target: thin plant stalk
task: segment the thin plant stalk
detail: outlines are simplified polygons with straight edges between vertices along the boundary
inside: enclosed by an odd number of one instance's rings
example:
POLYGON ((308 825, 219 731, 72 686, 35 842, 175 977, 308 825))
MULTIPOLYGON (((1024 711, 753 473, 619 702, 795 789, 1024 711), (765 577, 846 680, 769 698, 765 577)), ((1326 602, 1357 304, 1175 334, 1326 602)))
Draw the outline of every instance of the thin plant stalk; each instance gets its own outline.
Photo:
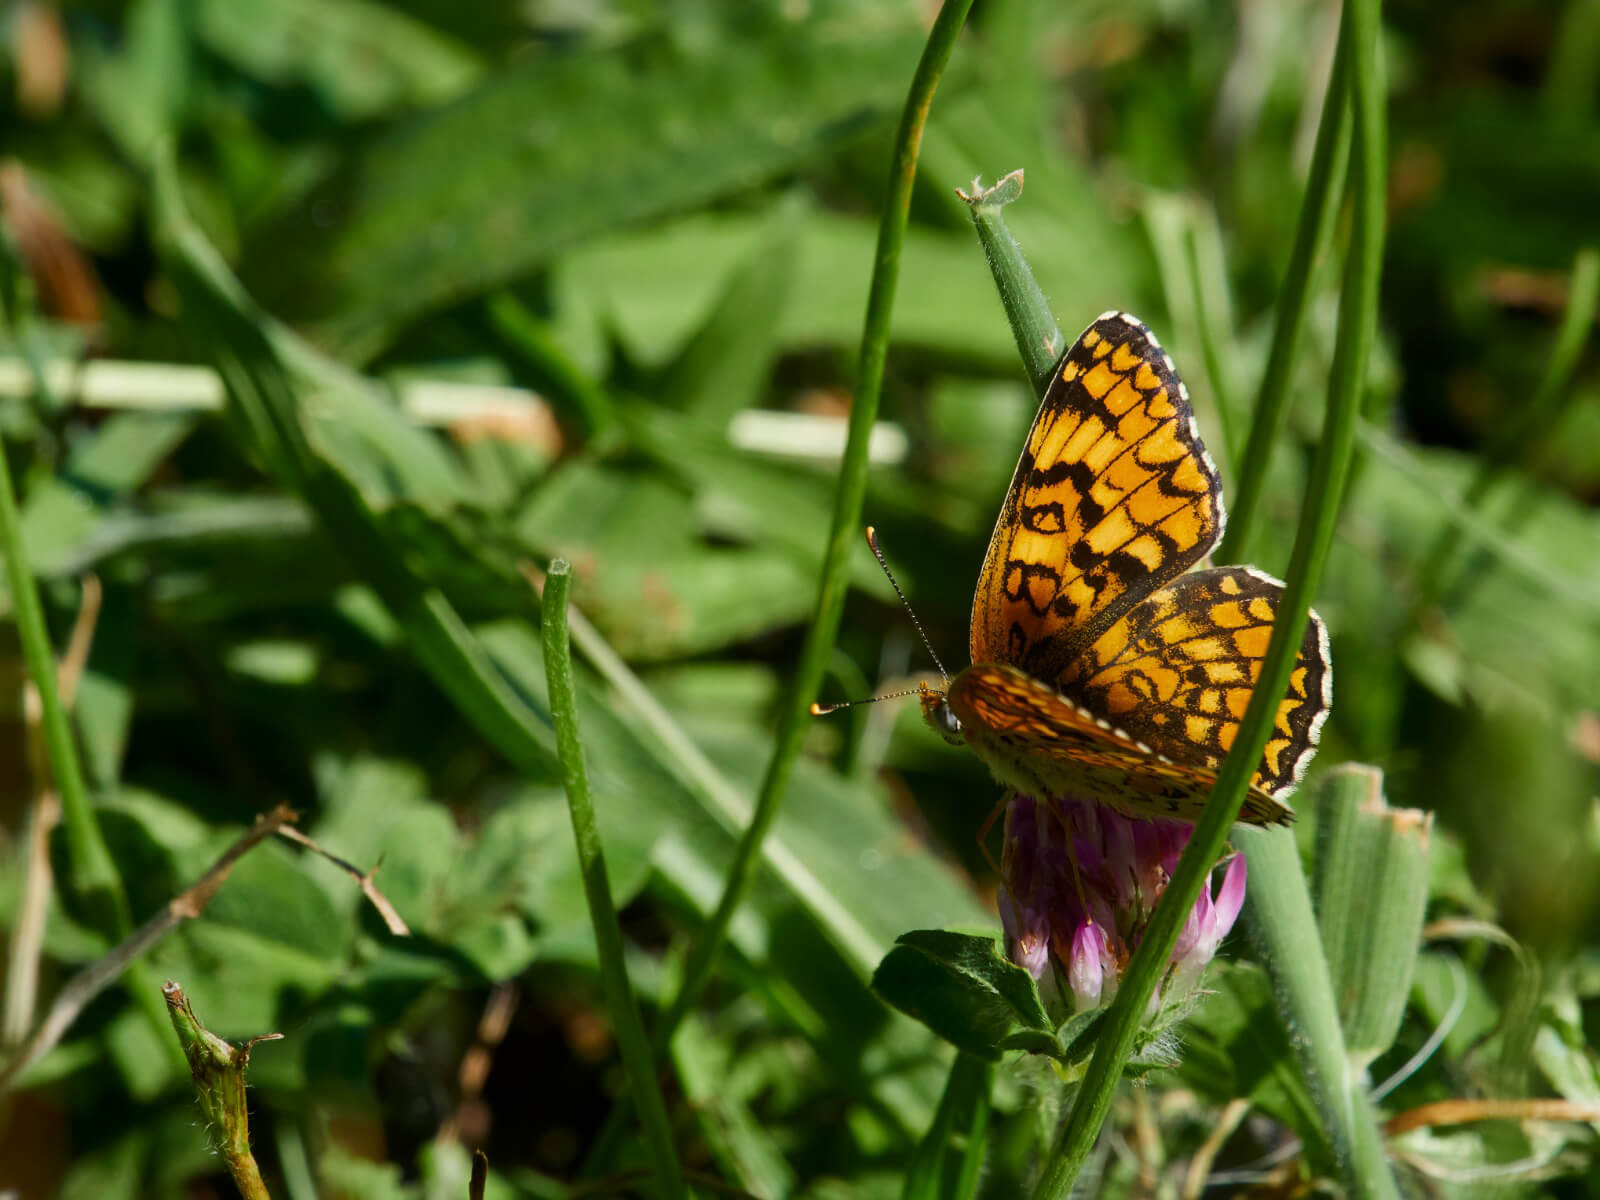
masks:
MULTIPOLYGON (((869 461, 870 436, 878 411, 894 296, 923 130, 934 94, 973 0, 946 0, 932 27, 908 91, 895 136, 887 192, 882 210, 845 449, 841 460, 828 541, 819 581, 817 602, 794 679, 782 706, 773 748, 749 823, 736 846, 719 901, 688 955, 679 987, 656 1029, 652 1043, 656 1055, 664 1053, 674 1033, 711 978, 734 915, 753 882, 766 837, 778 813, 811 716, 808 710, 822 683, 834 650, 848 584, 848 562, 859 535, 869 461)), ((605 1161, 624 1117, 627 1096, 618 1099, 585 1163, 584 1174, 591 1174, 605 1161)))
POLYGON ((132 918, 127 895, 92 807, 69 720, 60 696, 55 656, 23 540, 8 458, 0 451, 0 553, 4 554, 13 611, 24 660, 40 703, 40 725, 61 804, 68 859, 67 888, 80 900, 98 931, 115 940, 132 931, 132 918))
MULTIPOLYGON (((1166 969, 1180 928, 1227 840, 1264 747, 1302 641, 1310 603, 1331 546, 1354 445, 1368 351, 1375 332, 1384 217, 1384 134, 1378 58, 1379 0, 1349 0, 1340 37, 1349 41, 1348 80, 1354 117, 1354 218, 1341 295, 1338 331, 1322 437, 1314 461, 1272 638, 1250 703, 1206 810, 1195 829, 1118 991, 1068 1119, 1049 1155, 1034 1195, 1041 1200, 1064 1197, 1091 1152, 1136 1039, 1149 1000, 1166 969)), ((1359 1131, 1352 1137, 1333 1137, 1350 1150, 1339 1162, 1352 1196, 1395 1196, 1395 1183, 1382 1156, 1382 1142, 1359 1131)), ((1370 1112, 1345 1110, 1331 1115, 1354 1128, 1371 1122, 1370 1112)))
POLYGON ((903 1180, 901 1200, 937 1200, 948 1195, 953 1200, 965 1200, 975 1194, 987 1138, 993 1064, 973 1055, 958 1053, 952 1063, 936 1114, 916 1150, 903 1180), (946 1193, 944 1183, 953 1143, 959 1144, 961 1153, 952 1190, 946 1193))
POLYGON ((810 720, 809 707, 822 683, 834 647, 848 585, 848 561, 858 539, 867 478, 869 439, 878 411, 894 295, 922 136, 932 98, 971 6, 971 0, 946 0, 932 27, 911 84, 896 133, 887 194, 882 211, 845 450, 841 463, 826 553, 821 572, 817 603, 794 679, 783 705, 772 754, 758 793, 754 814, 736 849, 719 902, 686 960, 683 980, 655 1039, 661 1048, 710 979, 734 913, 747 894, 761 858, 761 846, 776 817, 810 720))
MULTIPOLYGON (((60 808, 67 851, 66 890, 78 900, 89 923, 114 944, 133 931, 132 913, 126 891, 91 802, 68 715, 60 694, 55 653, 50 641, 40 597, 26 551, 8 456, 0 445, 0 555, 4 556, 13 613, 28 675, 38 697, 40 727, 60 808)), ((133 1000, 153 1029, 163 1030, 167 1018, 153 978, 141 963, 129 964, 125 983, 133 1000)), ((160 1042, 172 1068, 181 1067, 181 1059, 164 1037, 160 1042)), ((5 305, 1 314, 9 325, 20 315, 5 305)), ((37 360, 30 355, 38 384, 44 385, 37 360)))
POLYGON ((213 1034, 201 1024, 180 985, 169 981, 161 988, 170 1019, 190 1069, 200 1107, 209 1132, 244 1200, 271 1200, 250 1145, 245 1073, 252 1048, 260 1042, 280 1039, 284 1035, 273 1033, 254 1038, 239 1048, 213 1034))
POLYGON ((1280 437, 1286 418, 1290 376, 1305 322, 1314 267, 1329 239, 1346 168, 1351 132, 1346 39, 1338 38, 1291 252, 1279 294, 1268 360, 1261 379, 1244 450, 1237 462, 1237 476, 1229 495, 1229 521, 1215 557, 1219 563, 1245 562, 1259 517, 1260 505, 1272 449, 1280 437))
POLYGON ((990 188, 980 188, 975 180, 971 193, 958 189, 958 195, 966 202, 1008 317, 1034 396, 1042 397, 1051 382, 1056 367, 1066 350, 1064 339, 1048 303, 1003 218, 1003 208, 1020 197, 1025 174, 1021 169, 1010 172, 990 188))
POLYGON ((662 1192, 670 1200, 687 1196, 683 1171, 676 1152, 670 1122, 655 1069, 655 1060, 626 971, 623 938, 610 887, 578 729, 567 618, 570 565, 563 559, 552 560, 545 582, 541 614, 541 633, 552 720, 589 912, 595 935, 601 978, 620 1050, 643 1125, 646 1143, 662 1192))

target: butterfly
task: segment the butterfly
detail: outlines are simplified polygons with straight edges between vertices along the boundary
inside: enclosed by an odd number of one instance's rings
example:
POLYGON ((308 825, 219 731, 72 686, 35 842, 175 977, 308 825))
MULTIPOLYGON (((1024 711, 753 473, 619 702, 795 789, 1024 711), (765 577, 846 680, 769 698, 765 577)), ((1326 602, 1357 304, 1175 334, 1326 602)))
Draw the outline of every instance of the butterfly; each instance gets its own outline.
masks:
MULTIPOLYGON (((1259 675, 1284 585, 1248 565, 1194 570, 1220 540, 1226 516, 1217 472, 1198 435, 1187 391, 1151 331, 1129 314, 1109 311, 1092 322, 1059 363, 1027 439, 980 571, 972 608, 969 665, 943 688, 920 687, 923 716, 949 741, 969 744, 1002 784, 1034 797, 1089 796, 1132 816, 1196 820, 1203 810, 1259 675)), ((1332 675, 1326 627, 1313 611, 1261 762, 1254 774, 1239 819, 1258 826, 1290 822, 1294 812, 1286 803, 1314 754, 1331 702, 1332 675)))

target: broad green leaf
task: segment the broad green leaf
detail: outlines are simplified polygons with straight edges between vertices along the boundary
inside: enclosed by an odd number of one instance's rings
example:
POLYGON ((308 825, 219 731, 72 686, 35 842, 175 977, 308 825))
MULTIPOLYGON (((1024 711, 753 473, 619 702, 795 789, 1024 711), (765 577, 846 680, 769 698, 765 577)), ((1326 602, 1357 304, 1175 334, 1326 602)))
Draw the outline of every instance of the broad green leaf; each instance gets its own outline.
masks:
POLYGON ((873 975, 873 987, 887 1002, 916 1019, 965 1052, 990 1060, 1000 1059, 1016 1029, 1041 1036, 1026 1041, 1027 1049, 1039 1051, 1055 1045, 1052 1028, 1031 976, 1025 970, 1003 958, 993 938, 969 936, 942 930, 919 930, 902 935, 873 975))
POLYGON ((348 120, 368 118, 394 108, 441 103, 460 93, 478 77, 482 68, 476 54, 429 26, 389 6, 358 0, 202 0, 193 6, 194 35, 209 50, 257 78, 284 87, 302 83, 316 90, 336 116, 348 120))
MULTIPOLYGON (((294 258, 300 315, 315 315, 331 340, 367 355, 387 342, 402 324, 428 311, 513 279, 587 237, 742 189, 813 159, 880 121, 891 111, 915 60, 919 39, 897 23, 871 33, 799 26, 753 40, 724 42, 697 55, 626 50, 553 53, 494 77, 455 104, 399 129, 356 158, 312 205, 337 213, 330 236, 317 232, 294 258)), ((266 292, 289 299, 290 283, 266 292)), ((263 276, 277 263, 257 263, 263 276)))

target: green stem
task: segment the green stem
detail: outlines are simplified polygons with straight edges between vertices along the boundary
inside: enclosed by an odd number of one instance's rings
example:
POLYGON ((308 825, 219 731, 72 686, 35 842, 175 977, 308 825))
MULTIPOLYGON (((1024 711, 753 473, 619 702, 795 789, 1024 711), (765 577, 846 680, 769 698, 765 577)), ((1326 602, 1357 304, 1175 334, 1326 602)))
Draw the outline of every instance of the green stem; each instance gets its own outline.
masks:
POLYGON ((1247 861, 1250 882, 1244 916, 1270 978, 1275 996, 1290 1025, 1290 1043, 1322 1116, 1334 1162, 1345 1175, 1350 1196, 1398 1196, 1364 1088, 1362 1073, 1349 1058, 1340 1023, 1332 980, 1293 834, 1286 829, 1268 830, 1241 828, 1232 837, 1247 861))
MULTIPOLYGON (((911 84, 896 133, 888 189, 881 217, 858 365, 856 394, 852 406, 814 614, 806 637, 796 675, 781 712, 774 745, 749 824, 738 842, 719 901, 686 959, 682 981, 653 1038, 654 1053, 664 1054, 673 1034, 711 978, 732 918, 748 891, 762 856, 762 847, 779 809, 809 721, 809 706, 819 690, 834 649, 848 583, 848 560, 859 527, 866 486, 870 432, 876 419, 889 337, 890 317, 922 134, 931 102, 972 0, 947 0, 932 27, 911 84)), ((591 1175, 607 1160, 629 1100, 625 1095, 615 1104, 585 1162, 584 1175, 591 1175)))
POLYGON ((859 530, 866 485, 869 436, 877 414, 889 338, 890 318, 919 150, 930 104, 972 1, 947 0, 934 23, 911 84, 896 135, 888 189, 882 213, 859 360, 857 380, 815 610, 796 673, 781 713, 773 751, 757 797, 754 814, 736 849, 719 902, 686 961, 683 981, 657 1035, 656 1045, 663 1046, 710 979, 733 916, 748 891, 761 857, 761 846, 777 814, 810 719, 809 707, 821 684, 834 647, 848 584, 848 559, 859 530))
MULTIPOLYGON (((1568 385, 1600 304, 1600 252, 1585 246, 1574 260, 1565 313, 1533 397, 1483 460, 1461 503, 1471 512, 1480 512, 1485 503, 1542 438, 1559 425, 1576 393, 1568 385)), ((1461 543, 1462 524, 1451 520, 1441 532, 1420 577, 1423 591, 1417 606, 1418 615, 1436 603, 1451 580, 1450 565, 1461 543)))
POLYGON ((93 927, 115 942, 132 931, 131 911, 124 887, 90 802, 75 741, 58 688, 56 659, 49 637, 39 595, 28 562, 7 454, 0 446, 0 548, 5 558, 12 605, 25 663, 39 699, 41 724, 54 782, 61 800, 69 868, 65 884, 80 902, 93 927))
POLYGON ((991 1086, 994 1068, 992 1064, 982 1063, 975 1067, 969 1066, 964 1069, 977 1075, 973 1083, 974 1107, 968 1126, 959 1175, 952 1193, 952 1200, 972 1200, 977 1196, 987 1145, 989 1126, 992 1110, 991 1086))
POLYGON ((1226 472, 1229 464, 1237 464, 1241 452, 1236 421, 1236 393, 1228 367, 1233 334, 1225 266, 1215 211, 1193 201, 1186 204, 1182 240, 1192 294, 1196 330, 1226 458, 1220 469, 1226 472))
POLYGON ((682 1169, 677 1157, 667 1110, 658 1082, 653 1055, 626 972, 623 938, 610 888, 578 730, 567 619, 570 566, 564 559, 552 560, 545 582, 541 618, 541 631, 551 713, 588 906, 594 930, 602 982, 624 1065, 638 1106, 651 1159, 664 1196, 676 1198, 687 1195, 682 1169))
MULTIPOLYGON (((1164 973, 1178 933, 1225 844, 1272 729, 1272 722, 1301 646, 1309 608, 1332 541, 1355 440, 1367 355, 1375 330, 1383 238, 1385 152, 1382 102, 1378 71, 1379 0, 1349 0, 1340 37, 1349 39, 1355 144, 1354 218, 1341 295, 1338 332, 1322 438, 1314 461, 1271 641, 1250 703, 1206 810, 1194 831, 1123 980, 1067 1122, 1051 1151, 1034 1195, 1045 1200, 1065 1195, 1094 1145, 1156 984, 1164 973)), ((1340 1160, 1352 1195, 1392 1195, 1394 1187, 1375 1131, 1355 1137, 1351 1156, 1340 1160)), ((1354 1113, 1344 1115, 1352 1126, 1371 1123, 1354 1113)))
POLYGON ((1286 418, 1290 378, 1309 303, 1312 272, 1330 235, 1343 181, 1351 133, 1346 39, 1341 35, 1337 44, 1290 256, 1278 302, 1269 357, 1261 379, 1243 455, 1237 462, 1237 478, 1229 498, 1229 523, 1215 557, 1221 563, 1245 562, 1257 521, 1272 448, 1280 436, 1286 418))
POLYGON ((958 1052, 951 1066, 935 1117, 913 1155, 903 1180, 902 1200, 937 1200, 945 1196, 963 1198, 973 1196, 982 1164, 987 1133, 993 1064, 972 1055, 958 1052), (947 1165, 954 1165, 959 1171, 951 1191, 944 1187, 947 1165), (948 1164, 953 1143, 961 1141, 959 1161, 948 1164))
POLYGON ((251 1051, 257 1042, 281 1038, 279 1033, 255 1038, 239 1049, 213 1034, 200 1023, 180 985, 169 981, 161 989, 177 1039, 191 1072, 199 1104, 209 1132, 244 1200, 271 1200, 250 1147, 245 1073, 251 1051))
POLYGON ((1017 169, 986 190, 975 185, 971 193, 958 189, 958 195, 967 203, 1035 395, 1042 396, 1050 384, 1056 366, 1066 349, 1065 341, 1046 300, 1024 258, 1020 248, 1003 219, 1003 207, 1019 198, 1023 185, 1023 172, 1017 169))

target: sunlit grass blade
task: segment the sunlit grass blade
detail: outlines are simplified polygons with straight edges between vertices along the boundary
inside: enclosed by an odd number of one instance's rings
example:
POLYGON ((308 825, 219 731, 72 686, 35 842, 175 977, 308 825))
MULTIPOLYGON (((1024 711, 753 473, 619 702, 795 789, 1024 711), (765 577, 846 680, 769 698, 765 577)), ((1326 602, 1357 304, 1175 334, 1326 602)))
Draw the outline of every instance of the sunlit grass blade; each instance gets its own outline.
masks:
POLYGON ((887 195, 884 201, 845 451, 840 467, 826 555, 819 582, 817 605, 792 683, 783 703, 773 749, 750 822, 735 853, 718 905, 686 961, 683 982, 655 1040, 661 1045, 709 981, 734 914, 753 881, 763 841, 777 815, 810 717, 809 707, 821 685, 838 632, 848 581, 848 561, 858 542, 867 475, 869 440, 876 417, 889 341, 889 325, 922 132, 935 89, 952 52, 970 6, 970 0, 947 0, 932 28, 911 84, 896 134, 887 195))
MULTIPOLYGON (((37 789, 54 788, 60 800, 67 855, 65 886, 89 923, 111 942, 120 940, 133 930, 132 912, 123 880, 107 844, 88 791, 79 752, 58 684, 57 666, 37 586, 23 539, 17 496, 7 456, 0 447, 0 552, 5 559, 10 602, 27 673, 38 701, 40 726, 52 778, 32 781, 37 789)), ((133 962, 126 969, 126 984, 134 1002, 154 1029, 164 1030, 165 1014, 153 978, 145 964, 133 962)), ((8 301, 0 313, 0 324, 10 329, 20 317, 16 289, 7 286, 8 301)), ((43 383, 39 360, 28 352, 38 382, 43 383)), ((15 263, 8 248, 2 250, 8 275, 15 263)), ((179 1055, 168 1053, 171 1067, 180 1067, 179 1055)))
MULTIPOLYGON (((133 929, 128 897, 92 806, 67 713, 58 688, 56 659, 23 537, 16 493, 7 454, 0 453, 0 553, 4 554, 11 607, 29 678, 38 698, 41 724, 55 788, 60 797, 69 866, 63 882, 93 925, 108 938, 121 938, 133 929)), ((9 330, 16 318, 9 303, 0 314, 9 330)), ((12 262, 9 252, 0 247, 8 263, 12 262)))
MULTIPOLYGON (((1272 720, 1298 654, 1312 597, 1330 549, 1353 449, 1368 350, 1374 337, 1383 241, 1385 159, 1377 0, 1355 0, 1346 9, 1341 37, 1350 43, 1349 83, 1354 114, 1353 225, 1341 296, 1338 334, 1321 441, 1314 461, 1272 638, 1250 703, 1202 819, 1198 823, 1123 980, 1096 1051, 1065 1126, 1050 1153, 1035 1193, 1042 1200, 1065 1195, 1094 1145, 1141 1024, 1146 1005, 1165 969, 1182 924, 1225 844, 1271 730, 1272 720)), ((1395 1184, 1365 1100, 1354 1098, 1348 1068, 1318 1080, 1345 1181, 1353 1195, 1395 1195, 1395 1184)), ((1282 847, 1274 851, 1298 875, 1291 837, 1282 832, 1255 840, 1282 847)), ((1344 1062, 1336 1020, 1321 1050, 1331 1065, 1344 1062)), ((1303 917, 1315 935, 1308 900, 1303 917)), ((1326 965, 1318 954, 1311 956, 1325 977, 1326 965)), ((1324 1032, 1301 1031, 1309 1042, 1324 1032)))
POLYGON ((1221 564, 1247 560, 1272 453, 1286 420, 1291 372, 1308 310, 1313 270, 1331 234, 1348 160, 1351 129, 1346 41, 1341 35, 1337 43, 1288 264, 1278 297, 1268 360, 1258 387, 1250 427, 1229 498, 1229 522, 1215 556, 1221 564))
POLYGON ((644 1129, 650 1155, 664 1195, 670 1198, 687 1194, 669 1120, 657 1077, 654 1056, 627 976, 622 935, 609 883, 578 730, 567 617, 570 566, 559 558, 551 563, 544 585, 541 631, 551 710, 574 837, 576 841, 607 1004, 644 1129))

